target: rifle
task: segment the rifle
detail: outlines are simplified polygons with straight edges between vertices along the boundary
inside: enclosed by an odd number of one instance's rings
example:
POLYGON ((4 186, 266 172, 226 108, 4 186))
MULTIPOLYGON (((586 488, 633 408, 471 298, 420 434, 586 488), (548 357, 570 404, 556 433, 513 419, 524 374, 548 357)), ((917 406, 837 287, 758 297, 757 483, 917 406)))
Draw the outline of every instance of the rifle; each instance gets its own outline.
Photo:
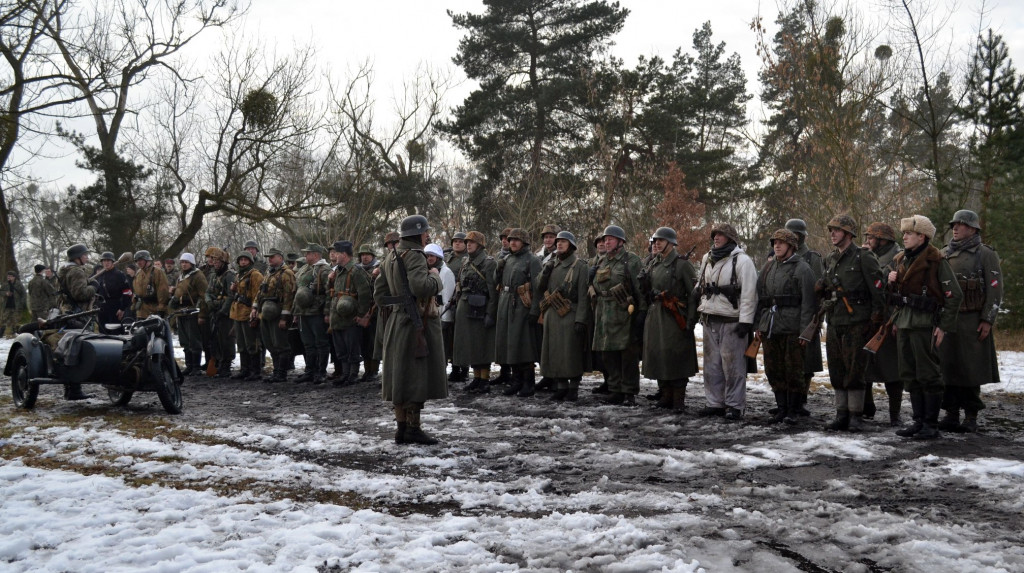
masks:
POLYGON ((798 339, 809 343, 819 333, 821 321, 828 309, 827 300, 822 302, 822 303, 809 324, 799 335, 798 339))
POLYGON ((694 254, 698 244, 694 244, 688 252, 683 256, 683 260, 687 260, 688 261, 693 255, 694 254))
POLYGON ((396 250, 394 254, 399 270, 399 275, 407 294, 403 296, 395 296, 383 297, 384 303, 400 305, 407 315, 412 323, 416 332, 416 346, 414 352, 414 358, 422 358, 428 356, 428 351, 423 320, 418 308, 416 297, 412 295, 407 270, 402 256, 396 250))
POLYGON ((757 355, 760 348, 761 342, 760 338, 754 337, 744 353, 744 356, 751 359, 755 359, 757 355))
POLYGON ((46 330, 55 329, 68 322, 75 319, 98 314, 100 311, 99 307, 89 310, 75 313, 60 315, 48 320, 39 320, 21 325, 18 330, 19 333, 31 333, 40 330, 46 330))
POLYGON ((687 326, 686 319, 679 313, 679 306, 680 302, 678 297, 670 294, 666 291, 662 291, 656 294, 654 298, 655 301, 660 301, 662 306, 672 315, 678 327, 682 330, 686 330, 687 326))
POLYGON ((890 316, 886 323, 883 324, 876 333, 865 345, 863 349, 872 354, 876 354, 885 340, 888 334, 891 329, 892 323, 896 313, 894 311, 890 316))
POLYGON ((852 306, 848 300, 845 289, 840 285, 836 285, 835 290, 837 297, 841 299, 845 306, 847 313, 852 315, 854 311, 852 306))

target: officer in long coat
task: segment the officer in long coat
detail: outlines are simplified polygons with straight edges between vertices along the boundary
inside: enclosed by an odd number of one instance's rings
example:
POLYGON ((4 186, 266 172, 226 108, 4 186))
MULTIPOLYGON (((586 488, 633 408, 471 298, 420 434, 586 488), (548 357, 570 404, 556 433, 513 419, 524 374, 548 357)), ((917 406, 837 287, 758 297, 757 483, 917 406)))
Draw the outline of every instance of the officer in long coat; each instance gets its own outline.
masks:
MULTIPOLYGON (((230 377, 230 368, 235 356, 235 341, 232 330, 233 322, 230 317, 233 295, 230 287, 235 281, 235 273, 230 267, 227 252, 220 248, 211 246, 204 253, 206 261, 212 270, 208 277, 208 286, 205 296, 205 310, 200 306, 199 326, 208 325, 210 336, 210 345, 215 366, 217 379, 230 377)), ((212 367, 208 367, 208 372, 212 372, 212 367)))
POLYGON ((646 297, 642 296, 638 280, 641 262, 638 256, 626 250, 626 236, 622 228, 615 225, 608 225, 602 235, 606 252, 600 259, 592 284, 592 300, 594 304, 595 323, 593 349, 599 352, 606 370, 609 393, 608 403, 633 405, 639 390, 639 362, 647 304, 646 297))
MULTIPOLYGON (((196 267, 194 255, 190 253, 183 253, 180 258, 180 266, 181 272, 175 286, 169 302, 169 307, 173 312, 182 309, 198 309, 201 313, 205 303, 205 295, 209 286, 206 276, 196 267)), ((186 369, 181 373, 185 376, 199 375, 203 347, 202 338, 198 321, 199 315, 195 314, 182 314, 177 317, 177 326, 179 342, 185 354, 186 369)))
POLYGON ((296 289, 296 281, 294 273, 284 263, 284 253, 278 249, 270 248, 267 259, 268 265, 267 274, 261 285, 250 315, 250 322, 258 318, 259 322, 260 336, 263 345, 271 355, 273 371, 267 382, 284 382, 287 378, 287 368, 292 358, 292 351, 288 336, 288 330, 292 322, 292 313, 293 301, 296 289))
POLYGON ((583 373, 590 370, 590 330, 593 318, 588 296, 588 264, 577 256, 577 246, 575 236, 567 231, 559 231, 556 237, 554 255, 544 263, 535 288, 543 321, 543 336, 540 356, 541 376, 552 380, 555 390, 551 401, 577 401, 579 386, 583 373))
POLYGON ((977 418, 979 411, 985 407, 980 394, 980 386, 1000 382, 993 332, 1003 293, 1003 279, 998 257, 995 250, 981 242, 981 226, 977 214, 969 210, 960 210, 955 213, 949 224, 953 232, 953 239, 942 252, 950 266, 963 293, 963 302, 960 307, 955 330, 947 333, 945 346, 940 356, 945 389, 942 407, 947 413, 938 425, 940 429, 959 432, 973 432, 977 430, 977 418), (964 411, 964 421, 960 423, 960 410, 964 411))
MULTIPOLYGON (((821 349, 820 328, 814 332, 814 336, 805 346, 804 392, 800 395, 803 402, 796 410, 796 415, 805 417, 811 415, 805 406, 814 374, 823 370, 823 359, 821 349)), ((823 259, 822 255, 808 247, 806 240, 808 234, 805 220, 793 218, 787 221, 784 229, 791 231, 798 237, 799 245, 795 254, 803 259, 809 266, 815 281, 820 280, 824 272, 823 259)))
POLYGON ((688 303, 696 282, 696 272, 692 264, 677 252, 677 235, 674 229, 667 227, 660 227, 653 234, 652 257, 645 269, 641 286, 645 296, 651 301, 644 327, 643 362, 643 375, 647 378, 657 380, 661 394, 658 403, 659 407, 682 411, 685 407, 685 397, 688 378, 698 372, 695 338, 693 332, 697 309, 688 303))
POLYGON ((947 333, 956 331, 958 314, 963 295, 952 269, 939 250, 931 244, 936 229, 929 219, 921 215, 901 219, 904 250, 893 259, 894 270, 889 273, 887 286, 897 307, 892 322, 896 332, 900 374, 911 401, 914 419, 913 423, 895 433, 900 436, 921 439, 939 438, 938 416, 944 392, 939 355, 947 333))
POLYGON ((0 305, 2 305, 2 329, 5 335, 9 337, 15 336, 21 320, 21 316, 26 306, 26 288, 19 279, 15 271, 8 271, 6 280, 0 288, 0 305))
MULTIPOLYGON (((461 269, 468 257, 466 243, 467 234, 462 232, 456 232, 453 236, 451 241, 452 247, 450 252, 446 253, 444 261, 454 276, 457 284, 459 279, 461 269)), ((465 382, 468 376, 468 367, 458 366, 453 362, 454 350, 454 321, 442 323, 445 340, 446 355, 453 364, 448 378, 449 382, 465 382)), ((451 306, 457 309, 457 299, 451 306)))
POLYGON ((535 393, 534 364, 540 357, 535 331, 538 327, 539 306, 534 303, 533 282, 540 276, 541 266, 539 258, 529 251, 529 239, 524 229, 514 227, 507 237, 510 251, 496 280, 500 293, 497 306, 495 340, 495 363, 511 365, 512 369, 512 382, 510 387, 504 391, 505 395, 531 396, 535 393))
POLYGON ((35 275, 29 282, 28 287, 29 306, 33 319, 46 319, 49 311, 57 306, 58 285, 56 276, 46 265, 38 264, 34 267, 35 275))
POLYGON ((461 368, 473 368, 474 378, 466 388, 467 392, 488 393, 490 366, 494 358, 495 330, 498 295, 495 280, 496 261, 486 253, 486 240, 484 235, 477 231, 470 231, 466 238, 467 257, 461 267, 458 277, 458 302, 456 309, 453 355, 453 364, 461 368))
MULTIPOLYGON (((902 424, 900 414, 902 404, 903 384, 899 376, 896 342, 896 337, 889 334, 885 338, 877 351, 869 357, 865 375, 866 387, 864 413, 864 418, 872 418, 876 411, 872 391, 872 383, 883 382, 887 395, 890 426, 897 427, 902 424)), ((890 225, 878 221, 869 225, 865 232, 866 244, 878 261, 883 277, 888 276, 889 272, 896 270, 892 266, 893 258, 901 251, 897 245, 894 231, 890 225)), ((889 317, 893 310, 887 299, 884 316, 889 317)))
POLYGON ((801 331, 811 322, 816 309, 815 282, 813 273, 803 257, 795 254, 799 244, 797 234, 781 228, 772 234, 773 257, 768 260, 758 278, 757 286, 758 296, 757 337, 763 342, 765 373, 775 397, 777 408, 771 421, 793 424, 797 422, 798 411, 803 403, 804 387, 803 378, 806 355, 804 348, 808 341, 800 339, 801 331))
MULTIPOLYGON (((383 351, 384 328, 388 317, 385 315, 390 312, 390 308, 378 307, 378 316, 372 357, 379 365, 382 360, 383 351)), ((384 250, 384 257, 393 252, 400 239, 399 233, 392 231, 385 234, 383 242, 384 250)), ((375 282, 380 273, 379 265, 374 273, 370 273, 375 282)))
POLYGON ((830 381, 835 393, 836 418, 825 427, 829 430, 846 430, 857 432, 861 430, 865 390, 864 372, 867 365, 867 353, 862 349, 884 322, 883 279, 876 258, 853 241, 857 234, 857 225, 849 215, 843 214, 832 218, 827 225, 834 250, 826 259, 824 277, 816 286, 816 291, 826 299, 828 327, 826 341, 826 350, 830 381))
POLYGON ((393 251, 388 254, 381 265, 382 269, 374 284, 374 299, 378 306, 391 308, 384 330, 384 357, 382 377, 382 398, 393 403, 397 427, 395 437, 396 443, 412 443, 435 444, 437 440, 423 431, 420 424, 420 414, 426 400, 447 398, 447 380, 439 311, 434 297, 443 289, 438 269, 428 268, 423 249, 430 241, 430 228, 426 218, 419 214, 404 218, 400 226, 401 240, 393 251))

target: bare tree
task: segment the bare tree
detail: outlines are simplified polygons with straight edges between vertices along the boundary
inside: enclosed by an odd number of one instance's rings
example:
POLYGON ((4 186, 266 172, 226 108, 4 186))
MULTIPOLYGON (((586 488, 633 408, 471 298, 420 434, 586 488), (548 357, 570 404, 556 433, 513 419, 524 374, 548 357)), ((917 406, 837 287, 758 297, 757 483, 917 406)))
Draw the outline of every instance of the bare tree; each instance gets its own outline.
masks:
MULTIPOLYGON (((164 72, 183 82, 196 81, 180 74, 174 60, 188 44, 206 30, 226 26, 246 10, 234 0, 197 0, 190 2, 175 0, 93 0, 88 6, 69 14, 58 13, 45 23, 46 32, 56 49, 52 62, 87 104, 84 115, 94 120, 99 149, 94 159, 103 175, 103 196, 105 205, 123 204, 126 210, 131 209, 131 197, 123 187, 125 161, 119 157, 119 140, 126 118, 138 109, 138 104, 129 104, 129 98, 137 88, 159 72, 164 72)), ((131 225, 119 225, 115 219, 107 230, 114 249, 131 248, 133 240, 131 225)))

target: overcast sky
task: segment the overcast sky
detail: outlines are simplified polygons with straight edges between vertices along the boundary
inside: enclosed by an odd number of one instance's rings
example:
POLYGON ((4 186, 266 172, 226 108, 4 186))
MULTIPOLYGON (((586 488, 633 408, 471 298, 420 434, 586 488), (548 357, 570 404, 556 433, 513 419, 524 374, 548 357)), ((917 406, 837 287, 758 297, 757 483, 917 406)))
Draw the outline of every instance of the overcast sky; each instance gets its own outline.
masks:
MULTIPOLYGON (((269 44, 276 44, 282 51, 294 44, 313 43, 318 49, 318 56, 337 79, 367 60, 372 61, 379 100, 400 89, 403 77, 411 76, 421 63, 451 68, 455 77, 464 81, 461 71, 450 62, 462 33, 454 28, 446 11, 482 13, 484 7, 479 0, 379 0, 372 2, 345 0, 253 0, 251 9, 243 24, 247 34, 269 44)), ((713 0, 707 1, 675 0, 625 0, 620 4, 630 10, 623 31, 615 37, 614 53, 631 65, 639 55, 660 55, 668 59, 677 48, 690 49, 693 30, 710 20, 716 41, 726 41, 727 53, 739 52, 748 80, 748 90, 756 95, 759 89, 755 79, 760 62, 755 52, 755 37, 749 24, 760 11, 771 34, 775 31, 774 21, 779 10, 776 0, 713 0)), ((1004 35, 1019 70, 1024 59, 1024 9, 1022 0, 989 0, 985 23, 1004 35)), ((959 54, 965 54, 978 25, 978 1, 964 1, 956 5, 954 16, 939 34, 940 42, 951 46, 959 54)), ((74 168, 74 157, 65 157, 36 163, 30 170, 60 186, 88 183, 93 176, 74 168)), ((853 0, 853 4, 883 30, 891 22, 881 0, 853 0)), ((198 62, 219 42, 219 35, 207 34, 195 51, 198 62)), ((473 88, 465 81, 450 94, 453 107, 473 88)), ((945 0, 935 0, 936 13, 947 13, 950 8, 945 0)), ((761 117, 760 106, 753 102, 750 111, 755 122, 761 117)), ((887 40, 883 31, 879 43, 887 40)), ((89 130, 89 123, 79 129, 89 130)))

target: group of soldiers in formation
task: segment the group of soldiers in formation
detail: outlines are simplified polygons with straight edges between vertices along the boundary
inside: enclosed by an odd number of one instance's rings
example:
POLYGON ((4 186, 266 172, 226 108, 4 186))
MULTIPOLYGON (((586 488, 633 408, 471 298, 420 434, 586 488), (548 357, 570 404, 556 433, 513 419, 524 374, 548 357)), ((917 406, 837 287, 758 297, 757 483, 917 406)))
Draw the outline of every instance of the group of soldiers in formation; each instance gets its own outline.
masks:
MULTIPOLYGON (((610 404, 634 405, 642 376, 658 381, 657 407, 684 411, 688 379, 699 371, 694 326, 703 325, 703 385, 706 404, 697 414, 739 420, 745 416, 747 374, 756 371, 755 348, 762 344, 765 373, 776 400, 770 421, 795 425, 810 413, 805 407, 811 379, 822 367, 820 324, 826 322, 826 355, 837 415, 825 429, 856 432, 876 413, 871 384, 885 383, 891 426, 899 427, 903 392, 909 393, 914 420, 896 433, 902 437, 935 438, 941 429, 968 432, 977 430, 981 385, 999 381, 992 331, 1003 290, 998 257, 981 239, 978 215, 961 209, 949 223, 953 239, 941 250, 934 245, 936 226, 919 214, 901 220, 902 251, 892 227, 879 221, 868 225, 863 245, 857 244, 859 228, 850 215, 836 215, 826 226, 834 249, 826 258, 808 248, 806 223, 793 218, 770 236, 772 253, 759 272, 731 224, 712 225, 710 250, 697 264, 678 250, 676 231, 661 226, 650 238, 645 258, 628 250, 624 229, 610 224, 594 242, 597 255, 591 262, 579 256, 576 236, 551 224, 540 232, 543 245, 533 252, 527 230, 508 227, 500 233, 501 248, 491 256, 486 237, 478 231, 453 233, 449 251, 431 242, 427 218, 413 214, 384 237, 385 257, 379 261, 373 247, 340 240, 327 248, 311 243, 300 257, 270 248, 264 261, 254 240, 232 262, 224 248, 208 247, 203 266, 188 252, 179 257, 179 275, 171 281, 146 250, 135 253, 131 280, 121 271, 112 252, 102 253, 97 270, 88 265, 88 248, 74 245, 54 284, 48 269, 37 267, 30 297, 59 295, 62 311, 78 311, 100 294, 100 325, 126 316, 173 315, 185 359, 185 374, 286 382, 297 351, 305 357, 305 370, 292 381, 342 386, 376 379, 383 360, 382 397, 394 405, 397 443, 437 443, 419 424, 424 402, 448 396, 448 382, 467 382, 465 392, 485 394, 498 384, 505 395, 529 398, 539 389, 553 390, 552 401, 576 402, 584 372, 600 371, 604 382, 592 391, 610 404), (264 378, 265 352, 271 356, 272 373, 264 378), (235 374, 229 371, 237 349, 241 367, 235 374), (491 364, 500 365, 501 375, 491 380, 491 364), (333 356, 335 367, 329 379, 326 370, 333 356)), ((82 396, 72 387, 69 400, 82 396)))

